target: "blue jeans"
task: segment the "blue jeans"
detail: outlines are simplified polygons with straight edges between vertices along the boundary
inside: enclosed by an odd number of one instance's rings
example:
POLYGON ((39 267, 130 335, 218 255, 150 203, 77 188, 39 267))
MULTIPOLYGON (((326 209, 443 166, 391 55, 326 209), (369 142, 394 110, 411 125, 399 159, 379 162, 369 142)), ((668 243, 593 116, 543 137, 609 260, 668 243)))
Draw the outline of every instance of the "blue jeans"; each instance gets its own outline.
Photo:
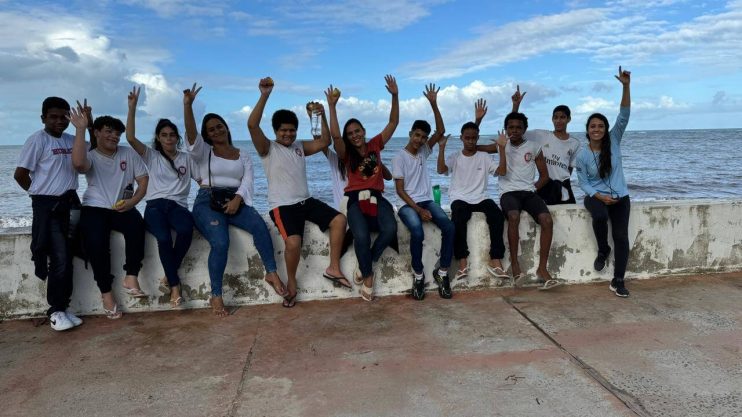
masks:
MULTIPOLYGON (((432 221, 441 231, 440 267, 446 269, 450 266, 452 258, 455 229, 454 225, 440 206, 431 200, 420 202, 416 202, 417 206, 427 210, 432 214, 432 221)), ((423 224, 422 220, 416 211, 408 205, 404 205, 398 212, 399 217, 409 230, 411 235, 410 244, 410 248, 412 260, 412 267, 416 274, 421 274, 423 271, 422 256, 422 246, 424 238, 423 224)))
POLYGON ((246 231, 253 236, 253 240, 267 273, 276 272, 277 268, 274 254, 274 250, 270 233, 263 219, 252 206, 244 205, 237 214, 229 215, 212 210, 209 205, 210 194, 208 189, 202 188, 198 192, 193 208, 193 215, 196 226, 199 231, 207 240, 211 247, 208 259, 208 267, 211 284, 211 295, 216 296, 222 296, 222 280, 227 261, 229 245, 229 237, 228 228, 230 224, 246 231))
POLYGON ((192 242, 194 222, 191 213, 184 207, 169 199, 161 198, 147 201, 144 217, 145 227, 157 240, 160 260, 170 287, 180 285, 178 270, 192 242), (177 233, 173 244, 171 229, 177 233))
POLYGON ((359 265, 360 271, 363 277, 369 277, 372 273, 372 266, 373 262, 377 262, 386 248, 396 236, 397 230, 397 224, 391 204, 385 198, 379 198, 377 204, 377 217, 372 217, 364 215, 357 203, 350 205, 347 210, 348 225, 353 235, 355 252, 359 265), (372 246, 370 232, 378 230, 379 234, 372 246))

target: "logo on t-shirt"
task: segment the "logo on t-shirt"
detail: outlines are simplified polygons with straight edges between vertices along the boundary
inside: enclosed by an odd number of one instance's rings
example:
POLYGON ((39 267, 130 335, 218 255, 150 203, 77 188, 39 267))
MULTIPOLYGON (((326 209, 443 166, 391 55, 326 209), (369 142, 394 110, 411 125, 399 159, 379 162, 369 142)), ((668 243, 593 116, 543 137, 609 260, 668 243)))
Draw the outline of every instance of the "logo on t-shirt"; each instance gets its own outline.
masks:
POLYGON ((295 153, 300 157, 303 157, 303 153, 301 148, 299 147, 295 147, 297 148, 294 148, 295 153))
POLYGON ((52 149, 52 154, 55 155, 62 155, 71 154, 72 152, 72 148, 56 148, 52 149))
POLYGON ((531 152, 528 152, 524 154, 524 158, 525 162, 531 162, 533 158, 533 156, 531 152))
POLYGON ((127 162, 124 160, 120 162, 120 169, 123 171, 125 171, 127 167, 127 162))
POLYGON ((186 173, 186 167, 184 166, 179 166, 178 169, 178 173, 179 171, 180 175, 185 175, 186 173))

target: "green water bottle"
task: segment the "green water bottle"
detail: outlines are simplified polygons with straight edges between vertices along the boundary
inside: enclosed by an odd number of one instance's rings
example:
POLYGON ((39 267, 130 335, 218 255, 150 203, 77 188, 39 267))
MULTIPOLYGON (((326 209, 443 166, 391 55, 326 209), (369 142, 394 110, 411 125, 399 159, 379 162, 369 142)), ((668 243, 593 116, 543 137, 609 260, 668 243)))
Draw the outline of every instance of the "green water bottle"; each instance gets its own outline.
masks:
POLYGON ((433 196, 434 202, 440 206, 441 200, 441 194, 440 185, 435 184, 432 188, 433 192, 433 196))

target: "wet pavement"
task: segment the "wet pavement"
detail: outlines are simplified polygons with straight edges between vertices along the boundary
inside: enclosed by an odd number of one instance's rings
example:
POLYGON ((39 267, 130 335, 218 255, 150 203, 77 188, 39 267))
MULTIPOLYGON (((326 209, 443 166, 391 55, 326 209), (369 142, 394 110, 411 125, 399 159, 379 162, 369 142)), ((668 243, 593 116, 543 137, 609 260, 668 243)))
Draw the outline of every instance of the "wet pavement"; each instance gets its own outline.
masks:
POLYGON ((568 286, 549 291, 501 289, 458 293, 449 301, 430 291, 422 303, 403 296, 385 297, 370 303, 355 299, 298 303, 294 309, 283 308, 278 304, 235 308, 231 316, 217 320, 209 310, 189 310, 125 315, 120 321, 88 316, 81 327, 60 334, 37 320, 5 321, 0 324, 0 416, 21 416, 437 416, 740 416, 742 407, 742 272, 630 281, 631 298, 621 299, 609 292, 607 282, 568 286))

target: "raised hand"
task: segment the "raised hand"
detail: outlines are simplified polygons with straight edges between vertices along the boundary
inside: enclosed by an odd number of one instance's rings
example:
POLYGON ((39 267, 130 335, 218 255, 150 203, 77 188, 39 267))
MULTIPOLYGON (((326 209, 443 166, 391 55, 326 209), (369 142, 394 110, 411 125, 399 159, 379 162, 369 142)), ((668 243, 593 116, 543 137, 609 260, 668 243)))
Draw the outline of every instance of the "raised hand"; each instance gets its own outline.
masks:
POLYGON ((389 93, 394 96, 394 95, 398 95, 398 88, 395 77, 391 75, 387 75, 384 77, 386 84, 386 88, 389 93))
POLYGON ((502 147, 503 149, 506 145, 508 140, 505 129, 500 131, 498 131, 498 136, 496 140, 498 147, 502 147))
POLYGON ((511 100, 512 100, 514 106, 519 106, 527 92, 524 91, 523 93, 520 92, 519 85, 517 85, 516 92, 511 96, 511 100))
POLYGON ((447 142, 451 135, 449 134, 441 137, 438 142, 439 147, 443 148, 444 147, 446 146, 447 142))
POLYGON ((622 70, 622 66, 619 66, 618 73, 618 75, 614 76, 616 79, 624 85, 629 85, 630 83, 630 76, 631 72, 630 71, 622 70))
POLYGON ((333 85, 330 85, 330 86, 325 92, 326 99, 328 103, 328 105, 332 106, 336 105, 341 95, 341 93, 339 89, 333 87, 333 85))
POLYGON ((192 88, 183 90, 183 104, 186 105, 191 106, 195 100, 196 96, 202 90, 202 85, 197 87, 197 83, 194 82, 192 88))
POLYGON ((78 129, 85 129, 88 124, 88 119, 80 105, 78 108, 71 108, 68 116, 67 117, 74 126, 78 129))
POLYGON ((261 93, 262 94, 266 95, 270 95, 274 86, 274 82, 272 78, 270 77, 266 77, 259 80, 259 89, 261 93))
POLYGON ((324 107, 320 102, 315 102, 313 103, 312 112, 320 116, 324 115, 325 112, 324 107))
POLYGON ((129 109, 135 109, 137 105, 140 93, 140 87, 138 86, 134 86, 131 92, 129 92, 128 97, 128 105, 129 109))
POLYGON ((440 89, 440 87, 436 88, 436 85, 433 83, 431 83, 425 87, 424 95, 431 103, 435 103, 437 100, 437 95, 440 89))
POLYGON ((85 97, 83 104, 80 103, 79 100, 76 101, 78 108, 79 111, 83 113, 86 117, 89 123, 92 123, 93 119, 92 112, 92 107, 88 105, 87 100, 85 97))
POLYGON ((305 105, 306 109, 307 115, 311 118, 314 106, 315 103, 310 101, 311 102, 307 102, 306 107, 305 105))
POLYGON ((488 109, 486 100, 482 99, 484 98, 479 98, 475 103, 475 120, 479 120, 483 119, 486 114, 488 109))

